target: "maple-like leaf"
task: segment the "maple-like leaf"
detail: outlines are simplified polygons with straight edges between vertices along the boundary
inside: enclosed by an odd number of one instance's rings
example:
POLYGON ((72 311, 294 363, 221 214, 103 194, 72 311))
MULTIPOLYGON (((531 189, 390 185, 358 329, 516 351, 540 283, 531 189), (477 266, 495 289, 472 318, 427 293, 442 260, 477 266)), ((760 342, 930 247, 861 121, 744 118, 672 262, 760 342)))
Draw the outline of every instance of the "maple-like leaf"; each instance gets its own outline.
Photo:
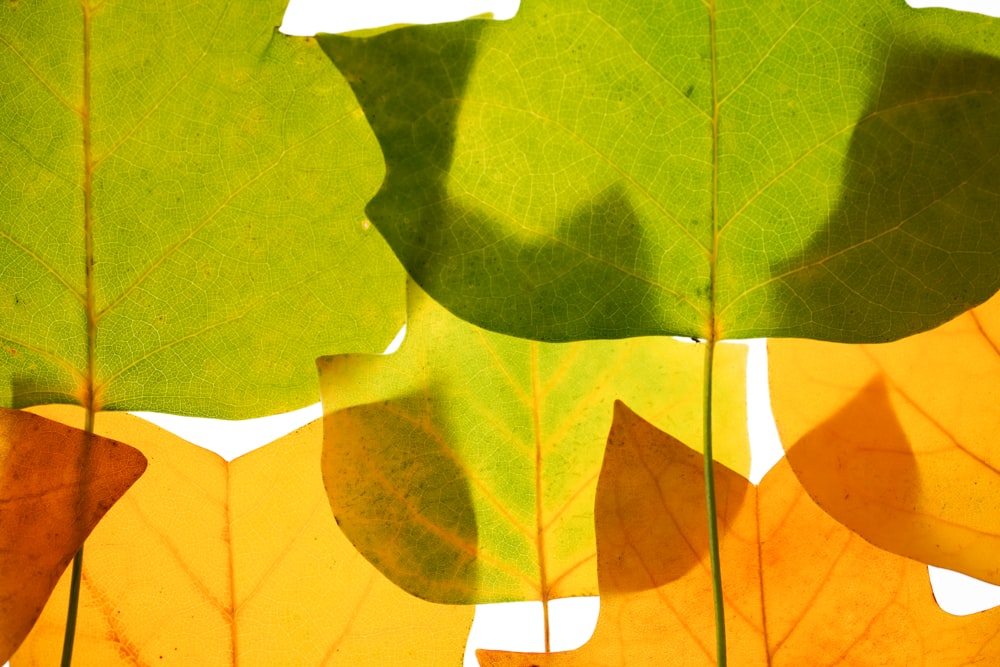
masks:
POLYGON ((347 87, 314 42, 277 33, 286 0, 169 2, 152 6, 143 0, 0 2, 0 278, 0 404, 18 407, 47 403, 74 403, 112 410, 145 410, 237 419, 293 409, 315 401, 314 357, 340 351, 381 351, 402 323, 404 274, 380 236, 365 223, 362 208, 383 171, 377 145, 347 87))
MULTIPOLYGON (((148 472, 107 516, 87 540, 73 664, 78 667, 146 664, 215 667, 226 665, 435 665, 460 663, 473 613, 472 608, 439 605, 415 599, 386 580, 359 555, 336 527, 324 490, 318 466, 323 432, 319 421, 229 463, 210 451, 201 449, 133 416, 109 413, 98 416, 97 431, 135 443, 149 458, 148 472)), ((57 665, 65 623, 67 578, 63 580, 40 619, 12 661, 12 667, 57 665)), ((53 413, 71 421, 79 418, 79 409, 64 407, 53 413)))
MULTIPOLYGON (((338 524, 365 555, 391 579, 419 597, 455 604, 554 598, 597 593, 593 513, 593 497, 614 399, 622 397, 645 410, 656 422, 696 443, 701 442, 703 346, 662 337, 558 344, 537 343, 485 331, 450 314, 411 283, 407 336, 393 355, 344 355, 319 360, 325 417, 324 479, 338 524)), ((718 350, 716 408, 717 457, 745 473, 750 468, 745 395, 745 345, 725 345, 718 350)))
POLYGON ((932 331, 887 344, 855 346, 796 340, 768 342, 772 406, 783 443, 796 443, 788 455, 791 466, 812 498, 835 518, 882 548, 1000 585, 1000 411, 1000 295, 932 331))
POLYGON ((671 334, 711 339, 790 336, 861 342, 889 340, 935 326, 987 298, 1000 286, 1000 236, 994 229, 1000 210, 1000 58, 1000 27, 993 18, 941 10, 913 10, 902 0, 774 0, 768 1, 526 0, 511 21, 475 21, 405 28, 370 37, 322 36, 319 41, 352 86, 386 154, 387 178, 367 211, 416 281, 453 312, 490 329, 537 339, 560 340, 671 334))
POLYGON ((146 460, 136 449, 106 438, 87 435, 81 431, 27 412, 0 408, 0 663, 7 661, 37 619, 61 574, 99 520, 146 469, 146 460))
MULTIPOLYGON (((731 664, 799 667, 803 665, 940 665, 995 664, 1000 658, 1000 609, 960 618, 946 613, 933 600, 925 565, 876 548, 823 512, 807 495, 785 461, 781 461, 756 488, 738 474, 715 462, 715 471, 720 514, 728 653, 731 664)), ((578 650, 563 653, 525 654, 479 650, 483 667, 598 665, 632 667, 672 664, 688 666, 715 664, 711 584, 708 570, 702 456, 647 423, 619 403, 610 435, 596 499, 601 607, 596 631, 590 641, 578 650)))

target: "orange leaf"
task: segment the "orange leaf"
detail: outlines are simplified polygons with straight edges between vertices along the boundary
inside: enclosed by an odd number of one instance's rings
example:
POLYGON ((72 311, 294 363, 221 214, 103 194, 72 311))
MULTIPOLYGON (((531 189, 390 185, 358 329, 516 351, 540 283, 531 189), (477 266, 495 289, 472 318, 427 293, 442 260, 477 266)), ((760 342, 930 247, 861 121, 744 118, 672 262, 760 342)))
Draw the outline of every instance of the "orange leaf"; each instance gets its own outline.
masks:
POLYGON ((800 340, 769 340, 770 374, 773 408, 783 442, 797 443, 788 458, 805 489, 828 513, 879 547, 937 566, 954 570, 1000 585, 1000 399, 1000 295, 985 304, 932 331, 884 345, 843 345, 800 340), (834 416, 844 410, 853 410, 853 419, 834 416), (861 403, 852 400, 860 391, 868 398, 861 403))
MULTIPOLYGON (((877 549, 826 515, 802 489, 784 460, 756 488, 723 465, 715 463, 721 542, 729 662, 734 665, 928 665, 995 664, 1000 658, 1000 610, 959 618, 942 611, 932 598, 925 565, 877 549)), ((483 666, 676 665, 715 665, 712 602, 704 513, 702 456, 658 430, 618 403, 598 486, 596 512, 602 609, 593 639, 576 651, 548 654, 522 654, 480 650, 478 654, 483 666)))
POLYGON ((105 438, 92 437, 88 443, 84 432, 26 412, 0 408, 0 552, 2 559, 0 570, 0 663, 7 660, 26 636, 41 612, 59 577, 99 520, 146 469, 146 460, 136 449, 105 438))
MULTIPOLYGON (((97 420, 97 430, 137 444, 149 457, 149 471, 87 540, 73 667, 145 664, 217 667, 221 665, 363 665, 460 663, 474 609, 467 607, 445 607, 413 598, 387 581, 357 553, 335 525, 319 471, 322 426, 319 421, 231 462, 127 414, 101 413, 97 420)), ((13 661, 13 666, 58 664, 65 615, 66 577, 13 661)))

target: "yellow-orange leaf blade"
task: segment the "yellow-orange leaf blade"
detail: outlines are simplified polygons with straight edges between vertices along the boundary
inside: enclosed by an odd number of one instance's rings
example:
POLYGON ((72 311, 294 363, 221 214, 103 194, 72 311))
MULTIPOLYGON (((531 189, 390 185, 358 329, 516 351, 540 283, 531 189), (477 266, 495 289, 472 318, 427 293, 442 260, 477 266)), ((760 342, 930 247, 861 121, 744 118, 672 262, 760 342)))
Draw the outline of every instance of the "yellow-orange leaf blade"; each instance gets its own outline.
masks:
POLYGON ((147 462, 140 452, 126 445, 101 437, 88 438, 83 431, 23 411, 0 409, 0 663, 8 660, 32 627, 61 574, 100 519, 145 470, 147 462))
POLYGON ((888 344, 855 346, 795 340, 769 341, 772 404, 782 439, 797 454, 789 459, 807 492, 829 513, 873 543, 894 552, 1000 585, 1000 388, 1000 296, 932 331, 888 344), (861 402, 853 398, 859 391, 867 397, 861 402))
MULTIPOLYGON (((959 618, 941 611, 932 598, 925 566, 878 549, 825 514, 803 490, 784 460, 755 489, 738 475, 715 462, 720 517, 729 661, 738 666, 867 665, 938 665, 995 664, 1000 658, 1000 610, 959 618)), ((712 613, 707 555, 707 529, 701 516, 703 479, 698 455, 619 404, 599 484, 596 508, 602 610, 592 640, 576 651, 550 654, 522 654, 479 650, 480 663, 487 667, 611 665, 624 667, 714 665, 712 613)))
MULTIPOLYGON (((129 665, 223 666, 326 665, 432 665, 459 664, 474 610, 436 605, 413 598, 388 582, 355 551, 337 528, 324 493, 320 473, 321 426, 319 421, 230 463, 133 416, 104 413, 97 420, 98 430, 126 437, 147 452, 150 472, 87 541, 74 667, 129 665)), ((65 613, 66 578, 12 663, 16 666, 57 664, 65 613)))

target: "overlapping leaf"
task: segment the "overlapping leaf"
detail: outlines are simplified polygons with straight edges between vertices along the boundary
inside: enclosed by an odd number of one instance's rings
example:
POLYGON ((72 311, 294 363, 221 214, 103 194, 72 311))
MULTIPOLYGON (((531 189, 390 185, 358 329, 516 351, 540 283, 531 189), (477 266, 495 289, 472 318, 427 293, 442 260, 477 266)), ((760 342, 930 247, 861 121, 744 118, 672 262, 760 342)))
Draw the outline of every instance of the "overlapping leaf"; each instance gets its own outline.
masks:
POLYGON ((51 402, 88 404, 92 393, 96 409, 135 409, 234 418, 298 408, 315 400, 314 358, 324 352, 381 350, 402 323, 403 277, 384 242, 363 221, 362 207, 383 173, 377 146, 347 87, 314 43, 278 34, 284 1, 170 3, 152 6, 140 0, 71 3, 49 1, 0 5, 0 316, 0 404, 21 406, 51 402))
POLYGON ((930 332, 885 345, 853 346, 805 341, 773 341, 769 342, 771 390, 774 413, 784 443, 798 443, 788 457, 805 490, 830 514, 880 547, 1000 585, 1000 400, 1000 296, 987 303, 930 332))
POLYGON ((1000 286, 1000 236, 994 232, 1000 206, 1000 26, 987 16, 909 9, 903 0, 806 0, 761 2, 525 0, 515 19, 408 28, 362 39, 326 35, 319 41, 352 85, 385 152, 388 177, 367 211, 412 275, 430 294, 462 317, 494 330, 548 341, 664 334, 722 338, 793 336, 857 342, 885 341, 932 327, 986 299, 1000 286))
MULTIPOLYGON (((701 442, 703 347, 666 338, 555 344, 536 343, 488 332, 457 319, 411 285, 407 338, 393 355, 348 355, 320 360, 325 419, 324 478, 338 522, 359 549, 390 578, 417 595, 434 600, 463 603, 547 598, 596 593, 593 521, 593 494, 614 399, 622 396, 640 406, 659 423, 682 434, 692 442, 701 442)), ((750 467, 745 402, 745 346, 720 346, 716 369, 716 455, 744 472, 750 467)))
MULTIPOLYGON (((334 524, 318 468, 322 432, 319 421, 230 463, 130 415, 100 414, 97 430, 136 443, 149 457, 148 473, 110 513, 87 541, 74 665, 101 667, 142 664, 173 665, 437 665, 460 663, 473 609, 441 606, 415 599, 388 582, 358 554, 334 524)), ((57 664, 65 618, 65 578, 40 620, 14 658, 13 666, 57 664)))
POLYGON ((0 663, 6 662, 30 630, 62 573, 91 531, 105 513, 146 469, 146 460, 136 449, 102 437, 88 437, 81 431, 23 411, 0 409, 0 573, 0 663))
MULTIPOLYGON (((715 463, 722 537, 728 652, 731 664, 783 666, 818 665, 938 665, 991 664, 1000 659, 1000 609, 960 618, 944 613, 933 600, 925 566, 876 548, 825 514, 806 494, 784 460, 755 488, 739 475, 715 463)), ((600 479, 596 507, 602 609, 595 634, 587 644, 572 653, 528 654, 478 651, 483 666, 618 665, 632 667, 669 664, 715 665, 711 585, 708 569, 701 456, 645 422, 623 406, 617 410, 600 479)))

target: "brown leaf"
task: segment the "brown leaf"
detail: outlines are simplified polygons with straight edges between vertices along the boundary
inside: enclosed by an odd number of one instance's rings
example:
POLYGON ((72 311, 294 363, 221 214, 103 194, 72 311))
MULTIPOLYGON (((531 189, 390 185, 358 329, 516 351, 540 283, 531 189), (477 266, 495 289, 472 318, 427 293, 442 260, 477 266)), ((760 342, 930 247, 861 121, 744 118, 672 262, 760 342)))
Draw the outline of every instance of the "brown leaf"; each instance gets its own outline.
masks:
MULTIPOLYGON (((877 549, 825 514, 802 489, 784 460, 755 488, 736 473, 715 462, 720 522, 728 527, 720 533, 729 664, 743 666, 862 665, 938 665, 995 664, 1000 658, 1000 610, 959 618, 941 611, 932 598, 925 565, 877 549)), ((483 666, 616 665, 634 667, 649 665, 715 665, 714 638, 701 456, 618 404, 599 483, 596 508, 602 609, 593 639, 576 651, 548 654, 521 654, 482 650, 477 653, 483 666)))
POLYGON ((101 437, 89 437, 82 431, 26 412, 0 408, 0 552, 2 559, 0 570, 0 663, 6 661, 22 642, 41 612, 57 581, 86 538, 108 510, 142 474, 146 467, 146 460, 140 452, 126 445, 101 437))
POLYGON ((788 459, 806 490, 830 514, 880 547, 937 566, 954 570, 1000 585, 1000 418, 1000 299, 999 295, 983 305, 930 332, 882 345, 845 345, 799 340, 769 340, 770 375, 773 409, 783 442, 796 443, 788 459), (866 400, 854 399, 860 391, 866 400))
MULTIPOLYGON (((431 604, 408 595, 386 580, 357 553, 336 526, 323 488, 319 465, 323 425, 318 421, 230 463, 137 418, 126 414, 102 413, 97 419, 97 429, 137 444, 149 457, 149 471, 87 541, 73 667, 128 665, 171 665, 216 667, 222 665, 433 665, 460 662, 474 609, 431 604)), ((57 664, 65 616, 66 578, 13 661, 14 667, 57 664)))

